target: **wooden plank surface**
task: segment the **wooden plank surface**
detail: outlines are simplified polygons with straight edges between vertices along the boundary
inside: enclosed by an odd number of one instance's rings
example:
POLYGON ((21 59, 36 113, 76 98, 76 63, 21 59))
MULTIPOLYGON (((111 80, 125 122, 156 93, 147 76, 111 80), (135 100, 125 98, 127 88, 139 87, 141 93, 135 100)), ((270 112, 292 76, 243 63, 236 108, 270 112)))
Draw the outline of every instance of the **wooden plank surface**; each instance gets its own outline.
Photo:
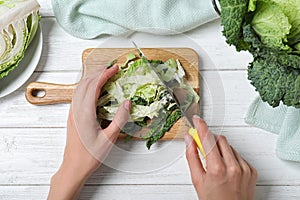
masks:
MULTIPOLYGON (((251 54, 244 52, 236 52, 234 47, 227 45, 224 37, 222 37, 220 22, 221 21, 217 20, 216 21, 206 24, 199 28, 182 35, 160 36, 155 36, 150 34, 140 33, 135 33, 131 35, 131 39, 138 43, 140 47, 147 48, 158 48, 187 47, 195 49, 200 57, 200 65, 202 70, 246 70, 249 62, 252 58, 251 54), (148 39, 142 39, 146 37, 148 39)), ((89 48, 128 48, 132 47, 132 43, 115 38, 110 38, 106 36, 92 40, 84 40, 73 37, 64 31, 58 24, 55 18, 42 18, 41 22, 44 44, 42 56, 36 71, 66 71, 81 70, 81 55, 84 49, 89 48), (64 61, 68 58, 68 62, 64 61)))
MULTIPOLYGON (((144 141, 132 141, 128 143, 120 140, 109 156, 106 164, 113 167, 103 166, 93 174, 87 183, 92 184, 187 184, 191 184, 189 172, 185 157, 185 143, 181 140, 165 141, 161 141, 154 145, 149 152, 144 141), (118 149, 124 150, 125 154, 121 154, 118 149)), ((2 185, 49 184, 52 175, 58 168, 62 160, 65 142, 66 132, 66 128, 0 128, 0 190, 2 185)), ((286 162, 278 159, 275 154, 275 148, 277 136, 262 130, 249 127, 224 127, 221 133, 226 136, 233 147, 249 162, 256 168, 259 174, 258 181, 258 185, 300 185, 300 163, 286 162)), ((211 130, 216 133, 221 127, 216 127, 211 130)))
MULTIPOLYGON (((185 79, 190 86, 194 88, 195 91, 199 93, 200 80, 199 65, 199 61, 197 53, 193 49, 185 48, 140 48, 149 60, 161 60, 165 62, 171 58, 179 60, 185 71, 185 79)), ((67 103, 71 101, 73 93, 76 87, 77 83, 68 85, 44 82, 30 82, 26 88, 26 99, 31 103, 41 105, 61 103, 67 103), (37 91, 43 91, 45 94, 41 97, 32 94, 37 91)), ((138 54, 135 48, 91 48, 83 51, 82 56, 82 64, 83 68, 82 73, 82 79, 86 78, 96 72, 101 66, 105 66, 112 61, 116 59, 116 64, 120 66, 127 61, 127 54, 138 54)), ((164 134, 163 140, 167 140, 175 138, 180 138, 182 139, 190 127, 182 117, 175 123, 169 131, 164 134)), ((119 135, 123 138, 126 137, 123 133, 119 135)), ((135 137, 138 139, 143 139, 140 137, 135 137)))
MULTIPOLYGON (((248 63, 253 59, 248 52, 237 53, 234 48, 227 45, 221 31, 220 20, 216 20, 186 33, 172 36, 158 36, 142 33, 134 33, 130 37, 142 47, 187 47, 194 48, 200 56, 200 64, 204 87, 206 80, 210 86, 216 79, 215 74, 219 74, 219 78, 223 84, 223 88, 216 89, 217 92, 224 92, 224 101, 218 99, 217 104, 224 104, 224 114, 214 114, 223 120, 209 122, 215 132, 223 128, 223 134, 227 136, 231 144, 253 165, 257 168, 259 176, 255 200, 265 200, 300 199, 299 176, 300 167, 298 163, 285 162, 276 157, 275 150, 277 135, 246 125, 243 118, 250 104, 257 94, 249 83, 246 71, 248 63)), ((65 141, 65 129, 69 104, 37 107, 27 103, 24 96, 25 85, 16 92, 0 100, 0 199, 46 199, 49 187, 49 180, 58 167, 62 158, 65 141)), ((140 174, 135 174, 118 171, 107 167, 102 167, 88 180, 88 184, 82 192, 81 199, 121 199, 125 200, 140 199, 196 199, 194 190, 190 183, 190 177, 184 155, 165 168, 152 173, 140 174)), ((35 81, 46 81, 66 84, 79 81, 81 77, 81 52, 87 48, 103 47, 101 48, 132 47, 127 43, 107 36, 93 40, 83 40, 70 36, 60 27, 53 16, 50 0, 38 0, 42 6, 41 13, 43 17, 41 22, 44 39, 44 47, 41 59, 36 71, 28 82, 35 81)), ((207 88, 203 88, 201 111, 203 117, 207 120, 211 119, 213 114, 211 111, 214 107, 207 88)), ((126 155, 118 167, 134 168, 133 159, 126 155), (127 158, 132 162, 127 162, 127 158)), ((146 150, 144 142, 135 141, 131 147, 131 151, 142 151, 146 150)), ((182 141, 176 141, 172 143, 173 148, 184 151, 184 145, 182 141)), ((142 159, 136 163, 140 166, 150 161, 142 159)), ((119 159, 120 155, 113 152, 111 159, 119 159)), ((118 142, 124 148, 128 146, 118 142)), ((152 150, 159 148, 156 144, 152 150)))
MULTIPOLYGON (((199 72, 199 61, 198 54, 193 49, 187 48, 140 48, 149 60, 161 60, 165 62, 171 58, 178 59, 185 71, 186 75, 185 77, 187 81, 193 88, 198 89, 200 85, 199 80, 200 75, 199 72)), ((126 56, 130 53, 137 55, 137 50, 133 48, 90 48, 84 50, 82 54, 83 78, 87 77, 92 74, 99 69, 100 66, 104 66, 111 62, 111 61, 116 60, 116 64, 121 65, 125 63, 127 59, 126 56)))
MULTIPOLYGON (((118 199, 141 200, 151 200, 155 199, 166 200, 194 200, 198 198, 192 185, 104 185, 102 186, 85 186, 79 198, 81 200, 94 199, 109 200, 113 199, 120 200, 118 199)), ((29 200, 46 199, 49 187, 50 186, 4 186, 2 190, 0 190, 0 199, 8 199, 15 200, 24 199, 29 200)), ((298 200, 300 196, 298 192, 300 190, 300 186, 258 186, 255 195, 255 200, 281 200, 285 199, 294 200, 298 200)))
MULTIPOLYGON (((201 89, 201 115, 207 120, 210 126, 247 126, 244 122, 244 117, 248 107, 257 95, 252 87, 247 80, 247 74, 243 71, 204 71, 200 73, 205 81, 201 81, 202 83, 211 84, 217 81, 215 79, 216 75, 219 75, 219 81, 223 82, 224 88, 218 88, 212 92, 219 94, 224 93, 224 99, 216 99, 217 102, 213 102, 210 90, 210 88, 205 87, 201 89), (222 108, 217 113, 213 113, 216 108, 217 106, 222 108), (210 121, 213 115, 219 120, 210 121)), ((43 106, 37 106, 29 104, 26 100, 24 95, 25 85, 19 89, 19 90, 4 98, 0 99, 0 103, 2 106, 0 110, 0 127, 65 127, 66 123, 69 104, 63 104, 43 106), (21 120, 17 120, 16 116, 21 120), (28 113, 32 113, 29 116, 28 113)), ((37 81, 53 82, 66 84, 75 82, 80 79, 81 75, 80 71, 76 72, 51 72, 35 73, 28 82, 37 81)))
MULTIPOLYGON (((203 83, 201 86, 200 91, 206 91, 201 94, 201 104, 200 108, 201 116, 205 118, 210 126, 247 126, 244 122, 244 117, 250 104, 257 95, 252 87, 247 80, 247 75, 245 71, 201 71, 201 82, 203 83), (219 80, 224 86, 220 88, 207 88, 207 85, 212 85, 219 80), (221 94, 224 93, 224 99, 217 99, 214 103, 212 94, 221 94), (213 113, 217 108, 221 108, 217 112, 213 113), (213 116, 218 119, 211 121, 213 116)), ((36 106, 28 103, 25 98, 24 92, 26 84, 19 89, 19 90, 8 96, 0 99, 0 103, 2 106, 0 109, 0 127, 65 127, 66 123, 69 106, 69 104, 63 104, 44 106, 36 106), (50 112, 54 110, 56 112, 50 112)), ((81 71, 74 72, 43 72, 34 73, 27 83, 35 81, 52 82, 66 84, 74 83, 81 78, 81 71)))
MULTIPOLYGON (((187 81, 195 90, 199 92, 199 79, 200 75, 198 70, 199 66, 198 55, 193 49, 185 48, 141 48, 150 60, 161 60, 165 62, 171 58, 178 59, 181 63, 186 72, 185 77, 187 81)), ((39 105, 46 105, 51 104, 66 103, 71 102, 72 96, 75 89, 78 83, 74 83, 70 85, 60 84, 56 83, 40 82, 32 82, 27 85, 25 93, 27 101, 32 104, 39 105), (36 96, 37 92, 42 92, 45 94, 41 96, 36 96)), ((132 48, 90 48, 84 50, 82 54, 82 75, 81 79, 87 78, 90 75, 95 73, 101 67, 105 66, 114 60, 116 60, 119 66, 126 62, 127 58, 126 58, 129 53, 137 54, 136 49, 132 48)))

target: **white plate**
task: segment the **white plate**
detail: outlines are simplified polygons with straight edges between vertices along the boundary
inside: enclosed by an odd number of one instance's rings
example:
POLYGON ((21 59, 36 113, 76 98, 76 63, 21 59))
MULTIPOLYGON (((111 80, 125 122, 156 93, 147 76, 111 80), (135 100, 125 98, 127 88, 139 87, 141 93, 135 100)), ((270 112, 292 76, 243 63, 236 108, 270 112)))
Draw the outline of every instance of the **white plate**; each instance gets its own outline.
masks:
POLYGON ((13 70, 5 77, 1 79, 0 80, 0 98, 5 96, 13 92, 23 85, 30 77, 33 73, 40 59, 42 51, 42 47, 43 43, 42 32, 39 24, 39 27, 34 38, 29 46, 26 51, 24 57, 17 67, 13 70))

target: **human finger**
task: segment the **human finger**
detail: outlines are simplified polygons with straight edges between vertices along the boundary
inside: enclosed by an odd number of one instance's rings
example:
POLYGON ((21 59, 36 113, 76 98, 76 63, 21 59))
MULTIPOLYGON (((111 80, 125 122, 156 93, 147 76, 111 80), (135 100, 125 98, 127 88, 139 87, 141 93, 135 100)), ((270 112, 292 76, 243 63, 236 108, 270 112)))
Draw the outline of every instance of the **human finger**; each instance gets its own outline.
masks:
POLYGON ((186 145, 186 157, 189 166, 192 179, 194 185, 197 185, 202 179, 203 181, 203 176, 205 175, 205 171, 199 157, 198 150, 196 145, 193 139, 190 135, 186 134, 184 137, 184 138, 186 145))
MULTIPOLYGON (((216 146, 216 141, 214 136, 209 130, 204 120, 199 117, 200 116, 195 115, 193 118, 193 122, 195 127, 196 128, 198 133, 204 150, 206 154, 207 166, 208 166, 210 162, 221 162, 222 159, 217 145, 216 146)), ((215 163, 211 163, 212 165, 215 163)))
MULTIPOLYGON (((107 70, 105 67, 98 68, 100 69, 95 73, 90 75, 86 78, 82 79, 76 89, 73 95, 72 102, 73 108, 77 108, 81 110, 80 108, 84 107, 87 112, 87 114, 93 118, 94 118, 95 113, 96 109, 96 103, 98 99, 100 94, 101 88, 107 81, 110 78, 115 74, 116 74, 118 70, 118 66, 115 66, 107 70)), ((76 113, 76 109, 74 109, 74 113, 76 113)))
POLYGON ((118 109, 114 117, 114 118, 110 124, 104 131, 107 137, 112 139, 111 140, 112 143, 114 139, 116 139, 121 130, 127 122, 129 118, 130 114, 130 111, 131 103, 129 100, 125 100, 118 109))
POLYGON ((252 171, 251 167, 240 155, 232 146, 231 148, 241 168, 243 175, 247 177, 248 178, 250 178, 252 173, 252 171))
POLYGON ((235 155, 232 150, 232 148, 229 144, 225 136, 221 135, 222 136, 218 136, 218 140, 217 142, 221 156, 222 156, 224 161, 227 166, 239 166, 239 163, 235 155))
POLYGON ((255 188, 256 183, 258 175, 256 169, 252 166, 244 159, 243 159, 237 151, 232 147, 231 147, 233 152, 235 155, 235 156, 239 162, 242 170, 243 180, 245 184, 249 189, 247 189, 248 193, 248 199, 252 199, 254 198, 255 188))
POLYGON ((103 163, 114 144, 117 139, 121 129, 125 125, 128 120, 130 115, 129 111, 131 106, 131 102, 127 100, 121 104, 116 113, 113 120, 112 121, 107 128, 103 129, 102 130, 100 126, 97 127, 99 128, 94 127, 94 131, 96 128, 97 134, 96 133, 97 137, 93 140, 93 138, 89 138, 90 144, 91 145, 87 146, 91 154, 98 160, 102 163, 103 163))
POLYGON ((100 68, 100 74, 99 79, 97 84, 96 95, 97 100, 100 94, 101 90, 101 89, 107 81, 111 78, 117 73, 119 69, 118 65, 114 65, 113 67, 106 69, 108 68, 104 68, 104 70, 104 72, 101 72, 103 69, 101 69, 100 68))

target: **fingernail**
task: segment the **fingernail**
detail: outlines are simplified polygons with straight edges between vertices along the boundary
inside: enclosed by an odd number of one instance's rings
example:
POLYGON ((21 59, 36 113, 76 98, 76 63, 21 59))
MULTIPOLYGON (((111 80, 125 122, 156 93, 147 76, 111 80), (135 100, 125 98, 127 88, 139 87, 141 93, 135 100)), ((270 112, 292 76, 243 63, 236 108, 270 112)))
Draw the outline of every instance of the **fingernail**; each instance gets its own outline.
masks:
POLYGON ((128 112, 130 109, 131 105, 131 101, 127 100, 124 102, 124 107, 128 112))
POLYGON ((185 134, 184 136, 184 140, 187 147, 188 146, 192 143, 193 140, 191 136, 187 134, 185 134))
POLYGON ((196 120, 201 119, 198 115, 197 115, 193 115, 193 119, 198 119, 196 120))
POLYGON ((119 66, 117 65, 115 65, 111 67, 115 70, 119 69, 119 66))

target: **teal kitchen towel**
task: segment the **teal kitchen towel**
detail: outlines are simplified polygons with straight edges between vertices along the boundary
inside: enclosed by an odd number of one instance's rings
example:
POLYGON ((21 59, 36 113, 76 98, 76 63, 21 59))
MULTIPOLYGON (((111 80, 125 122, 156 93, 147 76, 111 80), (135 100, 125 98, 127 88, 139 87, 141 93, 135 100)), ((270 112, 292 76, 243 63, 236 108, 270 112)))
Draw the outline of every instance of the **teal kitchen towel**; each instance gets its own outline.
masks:
POLYGON ((262 101, 259 96, 251 105, 248 111, 247 115, 245 119, 246 123, 247 123, 274 133, 279 135, 277 140, 276 149, 277 156, 282 159, 292 161, 296 161, 300 162, 300 110, 292 107, 288 107, 282 104, 278 108, 273 108, 266 103, 262 101))
POLYGON ((137 31, 147 32, 155 34, 173 34, 185 32, 195 28, 205 23, 218 18, 219 16, 215 10, 211 0, 127 0, 52 0, 52 6, 58 22, 67 32, 74 36, 85 39, 91 39, 103 35, 123 35, 137 31))

